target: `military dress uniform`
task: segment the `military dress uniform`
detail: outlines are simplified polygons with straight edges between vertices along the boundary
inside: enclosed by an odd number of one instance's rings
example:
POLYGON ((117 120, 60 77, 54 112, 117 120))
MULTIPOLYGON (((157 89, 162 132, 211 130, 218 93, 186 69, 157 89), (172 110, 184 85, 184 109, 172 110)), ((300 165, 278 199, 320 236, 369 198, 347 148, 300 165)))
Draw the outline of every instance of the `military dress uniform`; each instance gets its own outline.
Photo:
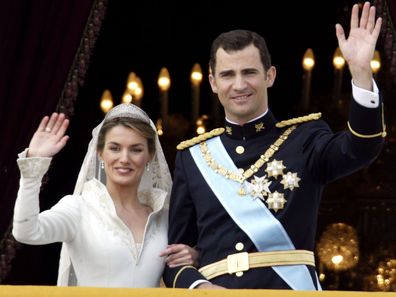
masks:
POLYGON ((168 287, 182 287, 187 288, 197 280, 208 279, 213 283, 228 288, 254 288, 315 290, 320 288, 316 274, 313 254, 318 212, 322 191, 326 184, 366 166, 374 160, 379 153, 384 142, 385 128, 381 102, 378 108, 366 108, 351 100, 351 104, 347 130, 334 134, 318 113, 278 123, 270 110, 260 118, 241 126, 225 122, 225 126, 181 143, 178 148, 170 208, 169 243, 185 243, 200 250, 199 266, 166 267, 164 281, 168 287))

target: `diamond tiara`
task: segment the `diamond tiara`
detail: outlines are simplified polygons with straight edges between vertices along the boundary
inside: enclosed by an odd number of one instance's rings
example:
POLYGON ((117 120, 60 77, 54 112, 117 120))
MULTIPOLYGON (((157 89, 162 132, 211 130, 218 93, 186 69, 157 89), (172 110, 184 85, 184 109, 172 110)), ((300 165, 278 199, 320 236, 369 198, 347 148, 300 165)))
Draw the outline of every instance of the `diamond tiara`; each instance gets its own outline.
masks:
POLYGON ((106 114, 105 118, 105 122, 115 118, 125 117, 138 119, 143 121, 149 124, 150 123, 150 119, 148 116, 142 109, 137 106, 133 104, 127 103, 123 103, 118 105, 113 108, 106 114))

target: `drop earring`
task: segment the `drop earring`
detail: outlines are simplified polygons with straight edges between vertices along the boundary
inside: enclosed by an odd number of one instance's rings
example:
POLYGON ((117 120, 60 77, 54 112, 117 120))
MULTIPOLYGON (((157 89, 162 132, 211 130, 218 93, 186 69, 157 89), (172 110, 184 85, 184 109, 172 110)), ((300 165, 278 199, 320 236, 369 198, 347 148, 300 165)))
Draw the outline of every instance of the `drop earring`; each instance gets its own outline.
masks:
POLYGON ((146 165, 146 171, 149 172, 150 170, 150 165, 149 161, 146 165))
POLYGON ((102 160, 101 159, 100 164, 101 169, 104 169, 105 165, 104 167, 104 161, 102 160))

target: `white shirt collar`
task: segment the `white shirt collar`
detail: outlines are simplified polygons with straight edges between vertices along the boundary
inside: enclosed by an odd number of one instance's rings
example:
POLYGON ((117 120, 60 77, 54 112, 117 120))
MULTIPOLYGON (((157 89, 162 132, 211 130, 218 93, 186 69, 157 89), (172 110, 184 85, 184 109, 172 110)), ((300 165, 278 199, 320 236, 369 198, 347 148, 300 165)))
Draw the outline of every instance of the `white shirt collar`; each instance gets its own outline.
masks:
MULTIPOLYGON (((252 122, 264 116, 268 113, 268 107, 267 110, 262 114, 248 121, 247 123, 252 122)), ((235 125, 239 125, 239 124, 230 120, 226 117, 225 116, 226 121, 230 123, 235 125)))

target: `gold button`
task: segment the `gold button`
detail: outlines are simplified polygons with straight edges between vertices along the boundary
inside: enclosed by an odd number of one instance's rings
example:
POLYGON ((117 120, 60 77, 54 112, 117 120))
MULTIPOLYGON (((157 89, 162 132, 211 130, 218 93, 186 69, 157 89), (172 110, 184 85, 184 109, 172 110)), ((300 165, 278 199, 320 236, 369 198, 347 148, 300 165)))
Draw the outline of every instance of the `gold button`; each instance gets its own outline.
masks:
POLYGON ((235 249, 238 251, 242 251, 244 248, 244 247, 243 243, 239 242, 235 245, 235 249))
POLYGON ((245 150, 243 146, 237 146, 236 149, 235 149, 238 154, 243 154, 245 150))

